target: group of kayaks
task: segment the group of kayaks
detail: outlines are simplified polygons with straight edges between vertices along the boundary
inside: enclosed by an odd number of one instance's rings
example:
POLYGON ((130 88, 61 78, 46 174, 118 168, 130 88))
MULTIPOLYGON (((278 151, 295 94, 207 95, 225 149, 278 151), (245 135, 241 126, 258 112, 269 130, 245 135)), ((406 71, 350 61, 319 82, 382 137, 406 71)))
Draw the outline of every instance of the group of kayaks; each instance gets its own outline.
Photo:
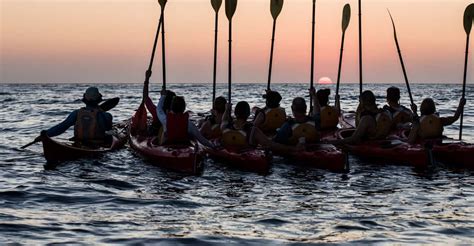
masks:
MULTIPOLYGON (((260 148, 252 148, 235 151, 231 149, 221 148, 213 149, 194 143, 179 145, 161 145, 157 140, 157 136, 147 134, 146 129, 149 123, 146 108, 142 103, 127 125, 121 127, 127 127, 128 134, 117 134, 113 139, 111 146, 92 149, 67 142, 59 142, 45 135, 42 139, 45 159, 50 163, 55 163, 82 158, 93 158, 101 156, 106 152, 112 151, 122 148, 128 142, 131 149, 138 155, 150 163, 173 171, 192 174, 199 174, 203 169, 203 162, 207 156, 225 165, 242 170, 264 174, 270 171, 273 156, 278 155, 287 159, 286 163, 302 164, 306 167, 324 169, 334 172, 349 172, 348 153, 367 159, 373 159, 378 161, 371 163, 408 165, 418 168, 426 168, 435 163, 442 163, 464 168, 474 169, 474 163, 472 159, 474 155, 474 145, 458 141, 443 139, 430 140, 415 144, 410 144, 403 141, 407 136, 407 130, 402 130, 395 132, 386 140, 371 140, 355 145, 345 145, 341 148, 328 144, 312 144, 305 146, 305 150, 290 154, 271 153, 273 152, 260 148)), ((322 139, 327 140, 341 139, 349 136, 354 132, 354 128, 340 128, 322 133, 322 139)), ((351 118, 351 114, 341 117, 340 126, 351 126, 344 119, 351 118)))

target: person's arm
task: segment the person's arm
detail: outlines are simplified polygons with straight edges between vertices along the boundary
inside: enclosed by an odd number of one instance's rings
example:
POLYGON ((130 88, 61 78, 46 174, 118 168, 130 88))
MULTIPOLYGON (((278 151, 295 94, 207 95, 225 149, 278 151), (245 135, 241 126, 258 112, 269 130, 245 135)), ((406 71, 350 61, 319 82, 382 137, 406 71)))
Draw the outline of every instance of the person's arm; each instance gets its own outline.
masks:
POLYGON ((310 96, 312 97, 313 105, 313 110, 312 115, 319 114, 321 110, 321 108, 318 100, 316 94, 315 88, 314 87, 310 89, 310 96))
POLYGON ((147 109, 151 114, 154 122, 159 121, 157 113, 157 109, 156 105, 154 105, 150 97, 147 97, 145 100, 145 105, 147 109))
POLYGON ((75 124, 77 117, 78 110, 76 110, 69 114, 69 115, 64 121, 57 125, 47 130, 46 134, 50 137, 58 136, 59 135, 65 132, 67 129, 75 124))
POLYGON ((226 107, 223 117, 222 116, 221 129, 222 131, 226 129, 228 124, 230 120, 230 113, 232 108, 232 104, 228 103, 227 102, 226 107))
POLYGON ((104 114, 104 119, 105 123, 104 121, 105 130, 108 131, 112 129, 113 125, 113 117, 110 113, 106 112, 104 114))
POLYGON ((214 145, 201 134, 196 126, 189 120, 188 123, 188 134, 190 135, 199 142, 205 146, 212 148, 214 148, 214 145))
POLYGON ((410 131, 407 141, 408 143, 412 144, 416 143, 417 140, 419 135, 420 127, 419 121, 414 121, 414 122, 410 131))
POLYGON ((462 98, 459 103, 458 107, 454 115, 455 116, 447 117, 442 117, 440 118, 443 125, 443 126, 447 126, 452 124, 458 120, 463 112, 464 106, 466 103, 466 99, 464 98, 462 98))
POLYGON ((161 96, 158 103, 156 108, 157 116, 162 125, 165 130, 166 128, 166 114, 163 108, 163 105, 166 98, 166 94, 164 93, 167 92, 163 90, 161 93, 161 96))
POLYGON ((256 117, 254 121, 254 125, 259 128, 263 125, 264 122, 265 112, 264 112, 260 110, 259 110, 256 117))
POLYGON ((252 142, 254 142, 277 153, 284 154, 294 153, 295 152, 304 150, 304 146, 290 146, 271 141, 261 130, 255 127, 253 127, 251 138, 252 142))
POLYGON ((366 135, 371 124, 373 119, 369 116, 365 116, 361 118, 360 122, 352 136, 351 136, 347 138, 338 140, 330 141, 327 143, 336 144, 356 144, 360 142, 362 138, 366 135))

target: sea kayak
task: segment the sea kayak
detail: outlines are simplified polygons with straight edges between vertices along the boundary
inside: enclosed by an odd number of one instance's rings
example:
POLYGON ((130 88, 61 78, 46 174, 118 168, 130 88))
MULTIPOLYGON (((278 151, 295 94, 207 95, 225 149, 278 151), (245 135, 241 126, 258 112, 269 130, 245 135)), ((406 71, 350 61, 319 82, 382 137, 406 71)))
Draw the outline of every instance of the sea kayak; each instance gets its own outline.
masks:
MULTIPOLYGON (((346 145, 347 150, 352 154, 368 159, 381 160, 384 165, 386 163, 393 164, 409 165, 418 168, 425 168, 432 163, 431 151, 425 148, 421 145, 412 145, 399 140, 368 140, 361 143, 352 145, 346 145)), ((343 139, 352 135, 355 129, 342 129, 337 132, 338 139, 343 139)))
POLYGON ((292 163, 299 164, 313 168, 324 169, 334 172, 340 172, 344 173, 349 171, 348 155, 333 145, 327 144, 312 144, 306 146, 305 150, 292 154, 280 154, 281 156, 286 158, 292 161, 292 163))
MULTIPOLYGON (((420 142, 421 144, 426 145, 432 146, 432 150, 434 159, 438 162, 448 165, 457 166, 465 168, 474 169, 474 144, 472 144, 446 138, 439 138, 437 139, 433 139, 425 140, 420 142)), ((398 138, 405 140, 408 138, 409 130, 400 130, 397 134, 398 138)))
POLYGON ((199 174, 202 170, 203 154, 198 145, 199 144, 177 145, 161 145, 157 144, 157 136, 152 136, 147 133, 148 125, 147 112, 145 107, 142 103, 139 108, 133 116, 129 132, 129 143, 131 148, 140 156, 154 165, 178 172, 193 174, 199 174))
POLYGON ((259 173, 260 174, 265 174, 269 172, 271 165, 272 156, 269 152, 262 149, 256 148, 251 148, 237 151, 230 149, 223 148, 219 149, 214 149, 203 147, 205 151, 211 158, 224 164, 240 170, 259 173))
POLYGON ((121 135, 113 136, 112 144, 108 147, 104 147, 92 148, 78 145, 71 141, 67 142, 63 142, 57 141, 44 134, 43 134, 41 139, 43 147, 44 155, 48 165, 54 164, 58 164, 64 161, 74 160, 82 158, 93 158, 100 157, 102 154, 119 149, 124 146, 127 140, 126 135, 121 135))

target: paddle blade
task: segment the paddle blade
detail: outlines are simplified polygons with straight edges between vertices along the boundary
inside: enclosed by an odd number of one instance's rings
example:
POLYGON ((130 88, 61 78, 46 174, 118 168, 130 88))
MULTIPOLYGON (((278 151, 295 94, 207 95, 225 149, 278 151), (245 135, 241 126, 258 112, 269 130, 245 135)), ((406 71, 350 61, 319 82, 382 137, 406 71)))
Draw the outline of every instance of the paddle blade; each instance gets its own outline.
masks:
POLYGON ((218 12, 222 4, 222 0, 211 0, 211 4, 213 8, 216 11, 214 12, 218 12))
POLYGON ((343 32, 345 32, 350 22, 351 14, 351 9, 350 4, 346 4, 343 9, 342 24, 342 28, 343 32))
POLYGON ((121 98, 116 97, 115 98, 109 99, 105 101, 101 104, 98 106, 104 111, 108 111, 115 107, 119 103, 120 99, 121 98))
POLYGON ((164 8, 167 2, 167 0, 158 0, 158 2, 162 8, 164 8))
POLYGON ((394 34, 395 41, 398 42, 397 38, 396 29, 393 18, 389 10, 387 9, 388 12, 392 23, 394 34))
POLYGON ((466 34, 469 35, 471 31, 473 20, 474 22, 474 3, 472 4, 471 4, 465 9, 463 21, 466 34))
POLYGON ((226 15, 229 21, 230 21, 235 13, 237 6, 237 0, 225 0, 225 5, 226 15))
POLYGON ((271 0, 270 5, 270 10, 273 18, 276 19, 278 19, 277 18, 281 12, 283 7, 284 0, 271 0))

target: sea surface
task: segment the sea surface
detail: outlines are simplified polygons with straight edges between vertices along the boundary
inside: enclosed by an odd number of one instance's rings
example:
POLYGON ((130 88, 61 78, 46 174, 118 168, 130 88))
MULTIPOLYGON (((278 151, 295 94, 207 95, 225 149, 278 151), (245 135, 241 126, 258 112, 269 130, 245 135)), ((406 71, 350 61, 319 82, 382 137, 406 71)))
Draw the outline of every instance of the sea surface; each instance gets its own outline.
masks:
MULTIPOLYGON (((277 157, 269 175, 261 175, 239 171, 207 159, 202 175, 189 176, 167 171, 144 162, 127 148, 107 155, 100 159, 67 162, 53 170, 45 170, 41 143, 21 151, 19 147, 33 140, 40 132, 64 120, 71 111, 82 106, 81 98, 88 84, 26 84, 16 85, 0 84, 0 243, 40 244, 57 243, 108 244, 292 244, 335 243, 440 244, 474 244, 474 171, 453 169, 440 165, 421 172, 406 166, 383 165, 350 157, 350 173, 340 174, 294 166, 277 157)), ((425 96, 435 98, 440 115, 452 115, 457 106, 461 92, 461 85, 429 84, 412 85, 413 97, 418 105, 425 96)), ((121 97, 120 104, 111 111, 116 122, 129 118, 140 103, 142 84, 101 84, 97 85, 105 98, 121 97)), ((167 87, 186 97, 188 109, 196 113, 204 113, 210 109, 212 90, 208 84, 172 84, 167 87)), ((265 84, 239 84, 233 86, 233 101, 246 100, 253 106, 262 106, 265 84)), ((474 86, 468 86, 463 139, 474 143, 474 86)), ((303 84, 276 84, 272 89, 280 91, 284 98, 282 104, 289 113, 292 97, 306 95, 308 86, 303 84)), ((344 84, 341 88, 342 106, 344 110, 355 110, 358 97, 358 84, 344 84)), ((384 104, 385 89, 390 85, 368 84, 364 88, 374 90, 380 105, 384 104)), ((458 135, 459 123, 446 128, 445 134, 455 139, 458 135)), ((150 84, 152 99, 156 102, 159 96, 159 85, 150 84)), ((409 101, 404 85, 398 84, 402 91, 402 104, 408 105, 409 101)), ((227 95, 227 85, 219 84, 217 95, 227 95)), ((73 134, 70 130, 60 138, 67 138, 73 134)))

